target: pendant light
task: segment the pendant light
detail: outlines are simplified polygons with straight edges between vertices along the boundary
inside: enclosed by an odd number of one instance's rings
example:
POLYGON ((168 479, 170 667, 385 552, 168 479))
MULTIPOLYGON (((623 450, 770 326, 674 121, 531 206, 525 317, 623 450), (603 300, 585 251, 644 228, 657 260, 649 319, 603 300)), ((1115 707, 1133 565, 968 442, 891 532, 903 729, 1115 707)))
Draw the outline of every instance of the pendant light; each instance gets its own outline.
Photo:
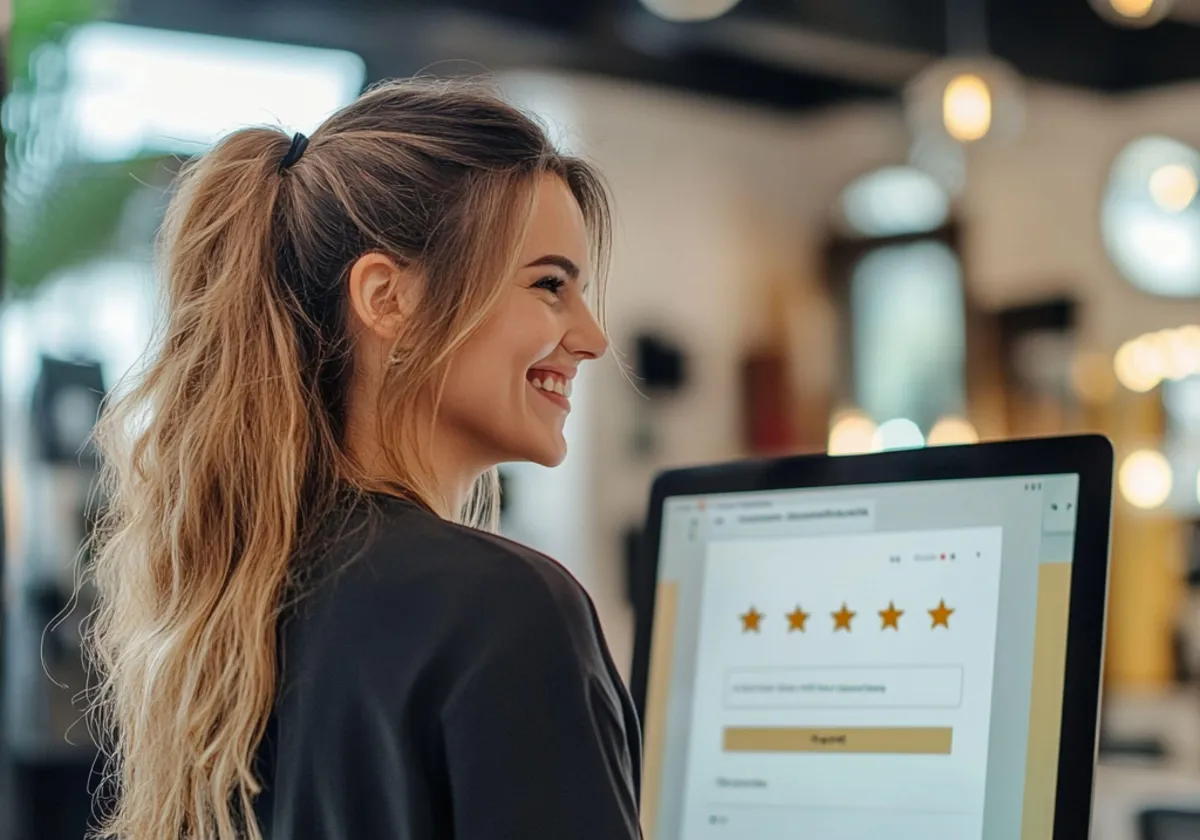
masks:
POLYGON ((1160 22, 1170 14, 1176 4, 1174 0, 1089 0, 1092 7, 1099 16, 1108 22, 1120 27, 1139 29, 1148 28, 1160 22))
POLYGON ((988 53, 985 0, 946 0, 947 57, 932 64, 914 78, 905 90, 906 115, 917 146, 946 150, 986 143, 993 144, 1010 140, 1020 132, 1023 119, 1023 100, 1020 77, 1010 65, 988 53))

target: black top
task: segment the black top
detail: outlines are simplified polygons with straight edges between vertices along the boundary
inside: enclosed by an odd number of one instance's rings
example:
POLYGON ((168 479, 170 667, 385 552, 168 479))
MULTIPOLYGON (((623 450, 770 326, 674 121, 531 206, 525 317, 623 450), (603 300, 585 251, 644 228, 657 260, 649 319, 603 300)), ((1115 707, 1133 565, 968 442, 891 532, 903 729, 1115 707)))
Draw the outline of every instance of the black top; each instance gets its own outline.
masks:
POLYGON ((449 523, 412 504, 378 498, 378 513, 356 512, 312 565, 305 594, 287 614, 281 626, 281 689, 257 765, 266 789, 256 803, 256 816, 267 840, 628 840, 639 837, 637 799, 640 776, 640 735, 635 711, 613 665, 591 601, 576 580, 554 561, 501 538, 449 523))

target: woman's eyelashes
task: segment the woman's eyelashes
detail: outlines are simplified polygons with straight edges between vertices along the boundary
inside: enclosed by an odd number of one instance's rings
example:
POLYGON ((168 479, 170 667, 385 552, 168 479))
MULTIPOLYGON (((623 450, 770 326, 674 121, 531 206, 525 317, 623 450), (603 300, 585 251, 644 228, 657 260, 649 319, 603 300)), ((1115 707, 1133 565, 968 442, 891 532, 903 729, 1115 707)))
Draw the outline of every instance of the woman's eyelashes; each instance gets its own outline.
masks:
POLYGON ((539 279, 532 287, 544 290, 555 296, 556 298, 560 296, 563 288, 568 282, 564 279, 555 275, 550 275, 539 279))

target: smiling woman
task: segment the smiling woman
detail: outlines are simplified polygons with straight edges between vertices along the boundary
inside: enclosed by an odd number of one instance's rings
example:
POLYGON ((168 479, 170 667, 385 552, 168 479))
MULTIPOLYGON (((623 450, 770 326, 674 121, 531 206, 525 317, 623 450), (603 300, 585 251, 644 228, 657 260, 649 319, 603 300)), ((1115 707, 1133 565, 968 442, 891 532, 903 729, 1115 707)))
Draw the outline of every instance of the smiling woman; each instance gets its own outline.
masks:
POLYGON ((587 227, 578 203, 565 183, 555 175, 541 175, 533 199, 533 206, 517 262, 520 267, 504 290, 490 319, 459 349, 443 393, 441 416, 446 429, 457 432, 455 440, 446 435, 446 445, 463 455, 479 450, 469 471, 507 461, 528 461, 555 467, 567 455, 563 427, 570 405, 567 390, 581 363, 604 355, 607 341, 586 304, 584 284, 591 273, 587 227))
POLYGON ((603 278, 609 220, 605 190, 590 166, 555 152, 539 126, 483 88, 461 83, 400 83, 373 89, 306 137, 265 129, 238 130, 190 167, 182 179, 164 232, 168 321, 160 352, 141 381, 106 412, 100 436, 112 502, 93 561, 100 605, 90 644, 104 682, 97 704, 121 794, 102 836, 125 839, 473 838, 638 838, 639 727, 586 594, 562 566, 486 531, 495 514, 495 465, 517 459, 552 466, 563 460, 571 381, 581 364, 604 355, 607 341, 586 300, 590 280, 603 278))

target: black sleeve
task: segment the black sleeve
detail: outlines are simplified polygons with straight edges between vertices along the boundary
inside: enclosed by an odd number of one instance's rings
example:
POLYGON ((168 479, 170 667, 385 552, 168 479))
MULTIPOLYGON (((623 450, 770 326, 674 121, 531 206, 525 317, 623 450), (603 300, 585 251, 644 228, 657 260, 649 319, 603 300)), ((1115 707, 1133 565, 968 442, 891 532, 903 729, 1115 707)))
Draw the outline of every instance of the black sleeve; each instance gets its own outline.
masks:
POLYGON ((539 579, 532 590, 526 585, 517 599, 498 593, 482 622, 488 635, 446 706, 444 734, 456 836, 478 840, 636 840, 640 835, 629 742, 603 654, 583 595, 566 599, 539 579))

